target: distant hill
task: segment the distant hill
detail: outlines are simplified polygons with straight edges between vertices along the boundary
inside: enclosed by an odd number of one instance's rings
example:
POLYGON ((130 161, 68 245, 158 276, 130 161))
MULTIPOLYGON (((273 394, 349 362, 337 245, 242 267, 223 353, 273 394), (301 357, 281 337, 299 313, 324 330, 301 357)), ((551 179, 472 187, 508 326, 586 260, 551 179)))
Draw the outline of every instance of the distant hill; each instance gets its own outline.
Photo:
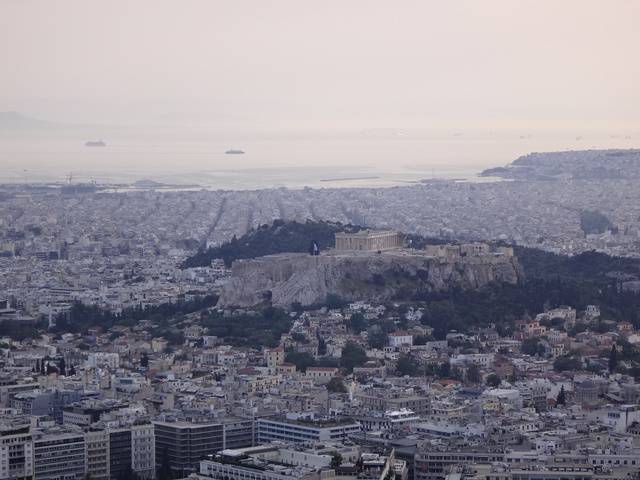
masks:
MULTIPOLYGON (((358 231, 364 228, 356 225, 321 221, 314 221, 308 220, 303 223, 294 221, 286 222, 279 220, 275 220, 272 225, 263 225, 218 247, 210 248, 199 252, 185 261, 182 268, 185 268, 210 265, 213 259, 223 259, 228 267, 235 259, 246 259, 280 253, 294 253, 308 252, 312 241, 316 241, 322 251, 335 246, 335 233, 358 231)), ((447 242, 439 239, 429 239, 416 235, 405 235, 405 241, 415 248, 422 248, 427 244, 439 244, 447 242)))
MULTIPOLYGON (((600 305, 604 318, 618 321, 627 320, 640 327, 640 294, 625 290, 625 284, 640 280, 640 260, 610 256, 592 251, 571 257, 551 253, 536 249, 516 246, 515 253, 524 272, 524 279, 516 284, 492 283, 476 290, 455 290, 448 292, 431 292, 418 288, 420 282, 410 275, 405 278, 393 272, 381 276, 384 281, 403 288, 395 288, 395 301, 425 302, 435 318, 443 319, 442 332, 452 328, 462 330, 492 322, 501 325, 500 329, 513 329, 513 321, 527 314, 539 313, 549 308, 567 304, 583 311, 588 304, 600 305)), ((213 258, 223 258, 228 265, 236 258, 251 258, 281 252, 306 252, 312 239, 318 240, 322 248, 333 246, 335 232, 356 227, 324 222, 308 222, 304 223, 276 221, 272 226, 263 226, 232 242, 201 252, 187 260, 184 266, 209 265, 213 258)), ((432 239, 422 239, 417 236, 407 236, 417 248, 440 241, 432 239)), ((348 298, 356 298, 352 291, 348 298)))
POLYGON ((14 111, 9 111, 7 112, 0 112, 0 130, 40 130, 60 128, 64 126, 58 123, 50 122, 26 116, 14 111))
POLYGON ((312 241, 317 242, 321 250, 332 247, 335 243, 334 236, 336 232, 349 231, 358 231, 360 227, 329 222, 320 222, 308 221, 304 223, 296 222, 285 222, 281 220, 275 220, 272 225, 263 225, 251 231, 239 238, 235 238, 220 246, 204 250, 189 258, 183 263, 184 268, 210 265, 213 259, 222 259, 229 267, 235 259, 245 259, 279 253, 292 252, 308 252, 312 241))
MULTIPOLYGON (((211 265, 213 259, 223 259, 229 267, 235 259, 247 259, 280 253, 308 252, 312 240, 317 241, 321 250, 335 247, 335 232, 350 231, 358 231, 362 227, 331 222, 309 220, 305 222, 275 220, 272 225, 263 225, 220 246, 203 250, 189 258, 183 263, 183 268, 211 265)), ((559 255, 533 248, 516 246, 515 252, 521 263, 527 279, 556 280, 572 280, 602 286, 610 284, 616 279, 624 278, 626 280, 640 279, 640 260, 609 256, 603 253, 589 252, 574 256, 559 255)), ((421 249, 430 244, 452 243, 441 239, 427 238, 413 234, 407 234, 404 239, 414 248, 421 249)))
POLYGON ((531 153, 520 157, 505 167, 499 167, 488 169, 482 172, 481 176, 490 176, 516 180, 524 180, 547 181, 561 179, 590 180, 611 180, 635 178, 640 178, 640 149, 612 149, 610 150, 595 150, 531 153))

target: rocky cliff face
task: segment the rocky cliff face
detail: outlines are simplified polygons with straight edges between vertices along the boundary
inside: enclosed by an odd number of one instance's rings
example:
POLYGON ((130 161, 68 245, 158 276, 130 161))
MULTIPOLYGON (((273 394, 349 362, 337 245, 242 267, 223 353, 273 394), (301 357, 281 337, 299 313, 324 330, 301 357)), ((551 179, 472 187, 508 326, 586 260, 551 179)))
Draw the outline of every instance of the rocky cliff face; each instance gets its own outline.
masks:
POLYGON ((319 256, 312 256, 304 254, 281 254, 234 262, 231 279, 225 287, 220 298, 219 305, 246 307, 268 302, 276 306, 287 307, 296 302, 306 306, 324 302, 330 293, 348 300, 382 301, 391 299, 400 289, 438 291, 454 288, 475 289, 492 282, 516 283, 524 276, 516 257, 488 255, 479 257, 460 258, 455 260, 429 257, 418 252, 414 254, 394 251, 380 253, 331 253, 319 256))

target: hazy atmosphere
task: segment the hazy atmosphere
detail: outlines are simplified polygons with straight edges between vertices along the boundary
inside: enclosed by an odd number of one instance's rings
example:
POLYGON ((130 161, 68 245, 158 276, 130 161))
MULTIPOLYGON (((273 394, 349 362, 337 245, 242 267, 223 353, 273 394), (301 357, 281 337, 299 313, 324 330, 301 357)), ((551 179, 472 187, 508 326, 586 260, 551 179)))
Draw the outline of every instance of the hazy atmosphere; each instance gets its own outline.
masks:
POLYGON ((3 0, 0 4, 0 106, 42 119, 70 123, 133 125, 193 124, 273 131, 307 129, 332 130, 374 128, 439 129, 638 129, 640 63, 633 55, 633 46, 640 45, 640 4, 635 1, 511 1, 430 2, 426 1, 271 1, 65 0, 61 1, 3 0))
POLYGON ((640 0, 0 0, 0 480, 640 480, 640 0))
POLYGON ((4 0, 0 4, 0 111, 18 112, 19 122, 9 113, 0 119, 0 160, 6 181, 59 181, 70 171, 78 178, 108 181, 133 180, 152 175, 167 181, 239 188, 312 185, 334 177, 371 176, 366 185, 388 185, 430 177, 470 177, 483 168, 506 164, 525 152, 582 148, 629 148, 640 136, 640 91, 637 87, 640 65, 633 57, 634 45, 640 45, 640 3, 622 0, 606 6, 596 1, 489 1, 485 2, 287 1, 108 1, 66 0, 61 2, 4 0), (241 162, 225 163, 224 150, 237 147, 247 151, 241 162), (104 139, 109 149, 86 151, 84 141, 104 139), (321 171, 328 165, 338 168, 331 176, 321 171), (219 172, 242 169, 242 175, 219 172), (297 172, 274 170, 296 166, 297 172), (271 168, 267 174, 249 170, 271 168))

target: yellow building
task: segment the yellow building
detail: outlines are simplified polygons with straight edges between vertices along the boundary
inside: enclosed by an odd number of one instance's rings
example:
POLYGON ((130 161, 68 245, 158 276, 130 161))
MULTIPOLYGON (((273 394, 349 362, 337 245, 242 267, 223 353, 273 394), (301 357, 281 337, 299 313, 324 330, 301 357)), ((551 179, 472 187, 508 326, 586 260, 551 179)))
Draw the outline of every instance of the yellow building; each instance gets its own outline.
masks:
POLYGON ((284 348, 280 347, 274 348, 266 348, 264 351, 264 355, 267 366, 275 371, 276 367, 283 364, 285 360, 285 353, 284 348))

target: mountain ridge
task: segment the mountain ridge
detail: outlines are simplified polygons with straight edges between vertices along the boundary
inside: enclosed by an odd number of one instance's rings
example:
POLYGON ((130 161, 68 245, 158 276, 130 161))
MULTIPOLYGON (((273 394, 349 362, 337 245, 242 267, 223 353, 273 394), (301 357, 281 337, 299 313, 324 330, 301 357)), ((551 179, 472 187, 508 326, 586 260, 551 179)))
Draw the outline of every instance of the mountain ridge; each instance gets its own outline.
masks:
POLYGON ((487 169, 481 172, 479 176, 488 177, 496 177, 513 180, 540 181, 549 181, 566 179, 577 180, 620 180, 632 178, 640 178, 640 149, 606 149, 602 150, 587 150, 548 152, 534 152, 521 156, 506 166, 487 169))

